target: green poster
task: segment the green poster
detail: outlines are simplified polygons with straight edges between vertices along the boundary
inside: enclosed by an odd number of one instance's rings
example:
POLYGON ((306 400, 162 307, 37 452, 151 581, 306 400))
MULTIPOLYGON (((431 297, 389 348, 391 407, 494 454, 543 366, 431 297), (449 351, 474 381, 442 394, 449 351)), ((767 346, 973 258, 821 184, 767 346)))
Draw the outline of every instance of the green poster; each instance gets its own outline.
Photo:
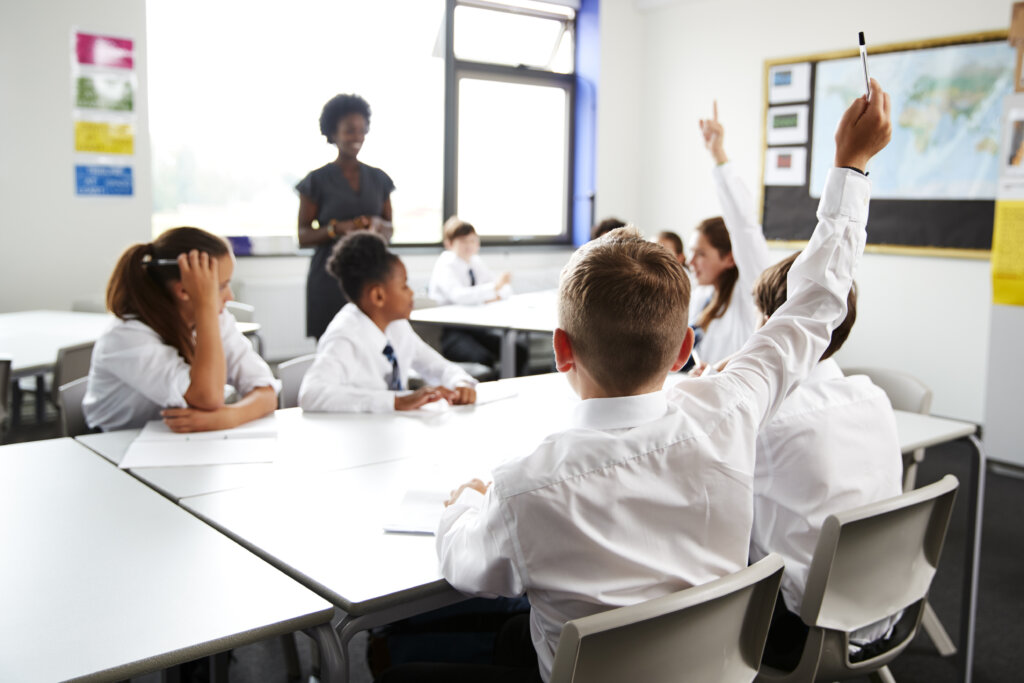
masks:
POLYGON ((123 76, 105 75, 84 75, 78 77, 76 83, 76 106, 80 108, 113 110, 114 111, 134 111, 134 85, 130 79, 123 76))

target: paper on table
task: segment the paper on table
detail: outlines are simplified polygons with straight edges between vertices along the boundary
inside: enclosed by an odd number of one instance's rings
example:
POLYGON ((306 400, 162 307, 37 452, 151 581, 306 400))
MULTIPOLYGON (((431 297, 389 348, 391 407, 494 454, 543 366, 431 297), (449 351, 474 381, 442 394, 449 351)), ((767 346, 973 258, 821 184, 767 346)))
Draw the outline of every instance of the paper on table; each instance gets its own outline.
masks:
POLYGON ((444 509, 444 503, 450 495, 439 491, 410 490, 404 496, 398 508, 392 513, 392 517, 384 525, 384 532, 423 535, 435 535, 444 509))
POLYGON ((149 421, 135 441, 170 441, 174 442, 191 441, 204 441, 243 438, 276 438, 278 431, 275 416, 270 416, 253 421, 232 429, 187 433, 175 433, 161 420, 149 421))

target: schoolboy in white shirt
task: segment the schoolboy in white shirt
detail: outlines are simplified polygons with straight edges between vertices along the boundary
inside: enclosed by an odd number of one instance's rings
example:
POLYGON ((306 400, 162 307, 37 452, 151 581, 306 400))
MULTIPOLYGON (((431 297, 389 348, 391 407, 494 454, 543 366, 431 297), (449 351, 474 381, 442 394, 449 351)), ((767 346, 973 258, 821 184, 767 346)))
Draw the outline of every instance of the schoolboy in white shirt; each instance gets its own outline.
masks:
POLYGON ((299 393, 299 404, 305 410, 315 412, 385 412, 417 409, 428 403, 444 399, 456 405, 474 403, 476 381, 457 365, 446 360, 415 334, 408 321, 413 305, 413 292, 408 286, 406 269, 400 258, 389 250, 384 240, 374 233, 357 231, 338 243, 326 267, 338 279, 349 301, 334 318, 318 342, 316 359, 304 377, 299 393), (408 391, 409 370, 415 370, 430 384, 412 392, 408 391))
MULTIPOLYGON (((475 479, 453 491, 436 536, 442 574, 459 591, 484 596, 528 595, 531 603, 531 630, 542 680, 548 680, 562 626, 568 620, 654 598, 727 575, 747 566, 752 519, 755 440, 760 427, 776 412, 790 390, 817 364, 837 323, 843 319, 854 270, 863 250, 870 184, 861 170, 831 169, 818 210, 819 223, 808 245, 789 274, 790 299, 750 340, 725 371, 710 378, 685 379, 668 392, 661 391, 667 372, 680 368, 690 355, 694 333, 686 326, 689 284, 681 266, 667 251, 626 229, 580 247, 562 273, 559 296, 559 328, 553 333, 557 364, 581 398, 572 428, 548 438, 533 453, 495 468, 492 486, 475 479)), ((863 169, 870 158, 887 144, 891 134, 888 98, 873 80, 871 102, 861 97, 845 113, 836 134, 836 166, 863 169)))
MULTIPOLYGON (((856 288, 852 288, 848 296, 846 317, 833 332, 829 346, 807 378, 786 398, 777 414, 758 434, 754 484, 754 518, 751 543, 751 561, 756 561, 775 551, 785 560, 785 570, 763 660, 773 667, 791 670, 798 664, 808 630, 799 616, 810 565, 822 524, 828 515, 899 495, 902 491, 902 459, 893 409, 885 393, 865 376, 845 377, 832 356, 842 347, 856 321, 856 288)), ((754 300, 767 321, 787 300, 787 276, 798 255, 794 254, 764 271, 754 286, 754 300)), ((897 619, 891 618, 853 632, 850 642, 857 648, 886 637, 897 619)))

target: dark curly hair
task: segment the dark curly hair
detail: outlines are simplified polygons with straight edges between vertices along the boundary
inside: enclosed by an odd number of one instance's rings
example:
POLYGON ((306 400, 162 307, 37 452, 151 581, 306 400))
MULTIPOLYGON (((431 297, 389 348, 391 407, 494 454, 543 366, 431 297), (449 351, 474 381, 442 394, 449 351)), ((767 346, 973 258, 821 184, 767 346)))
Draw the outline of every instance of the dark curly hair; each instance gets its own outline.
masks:
POLYGON ((320 131, 326 138, 329 143, 334 144, 334 137, 339 121, 352 113, 358 113, 363 115, 369 125, 371 113, 370 107, 366 100, 356 94, 340 94, 331 98, 323 107, 319 120, 320 131))
POLYGON ((384 239, 375 233, 359 231, 348 235, 335 246, 327 263, 327 271, 337 279, 345 296, 352 302, 357 302, 366 288, 375 284, 382 284, 390 277, 393 268, 399 261, 399 257, 389 250, 384 239))

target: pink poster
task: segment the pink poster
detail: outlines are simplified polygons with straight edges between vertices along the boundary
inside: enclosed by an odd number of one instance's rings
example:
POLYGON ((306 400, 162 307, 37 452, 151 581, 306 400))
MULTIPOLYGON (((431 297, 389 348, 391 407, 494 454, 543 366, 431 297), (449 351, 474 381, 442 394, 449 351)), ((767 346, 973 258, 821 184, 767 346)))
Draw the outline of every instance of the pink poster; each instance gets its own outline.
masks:
POLYGON ((76 33, 76 51, 78 63, 91 65, 129 69, 133 68, 133 41, 129 39, 118 38, 84 33, 76 33))

